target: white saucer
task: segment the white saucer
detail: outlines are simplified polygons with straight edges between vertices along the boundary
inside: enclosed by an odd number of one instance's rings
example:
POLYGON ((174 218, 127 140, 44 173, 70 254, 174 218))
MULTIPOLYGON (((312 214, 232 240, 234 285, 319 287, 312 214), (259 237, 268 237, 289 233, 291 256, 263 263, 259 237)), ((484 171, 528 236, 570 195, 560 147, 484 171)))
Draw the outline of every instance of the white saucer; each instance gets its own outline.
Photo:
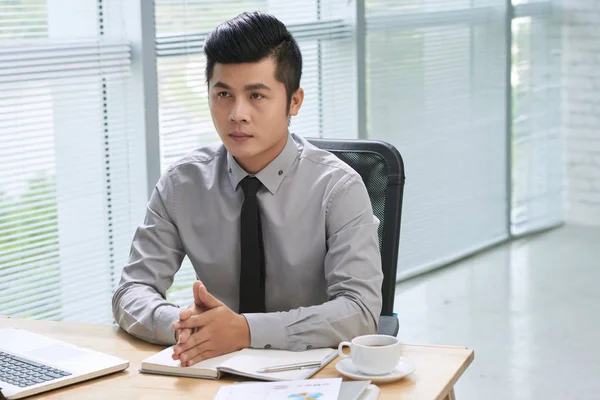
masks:
POLYGON ((383 375, 368 375, 361 372, 356 368, 351 359, 347 358, 340 361, 335 365, 336 370, 341 374, 351 379, 360 380, 370 380, 373 384, 382 383, 389 383, 398 380, 415 371, 416 367, 411 361, 405 358, 401 357, 395 369, 390 373, 383 375))

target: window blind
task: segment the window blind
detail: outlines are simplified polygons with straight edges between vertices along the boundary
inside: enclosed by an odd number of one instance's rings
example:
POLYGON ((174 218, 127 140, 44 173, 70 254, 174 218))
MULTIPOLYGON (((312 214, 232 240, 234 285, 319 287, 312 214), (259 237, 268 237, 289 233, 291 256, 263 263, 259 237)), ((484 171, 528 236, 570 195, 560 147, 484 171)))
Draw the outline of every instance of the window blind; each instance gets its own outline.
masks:
MULTIPOLYGON (((446 263, 508 236, 508 231, 518 235, 560 221, 561 140, 554 127, 558 126, 560 26, 554 0, 516 1, 513 27, 512 104, 512 199, 508 199, 507 158, 507 9, 505 0, 371 0, 366 2, 366 82, 357 82, 357 41, 355 2, 344 0, 225 0, 155 0, 156 38, 160 140, 162 169, 192 149, 217 139, 208 110, 202 50, 203 39, 217 24, 244 11, 261 10, 271 12, 286 23, 299 42, 305 59, 302 85, 306 91, 306 101, 298 117, 293 118, 291 131, 307 136, 357 138, 358 94, 366 83, 368 137, 386 140, 397 146, 405 158, 408 178, 405 195, 398 278, 407 277, 446 263), (514 208, 509 222, 508 204, 514 208)), ((131 51, 125 30, 147 41, 146 30, 134 31, 139 9, 122 0, 0 0, 0 315, 110 323, 110 298, 127 259, 133 231, 142 219, 146 193, 147 156, 145 142, 149 135, 139 126, 142 88, 154 85, 153 80, 131 73, 131 51)), ((194 272, 186 259, 168 298, 181 306, 190 303, 194 272)))
POLYGON ((103 11, 103 1, 0 1, 0 209, 0 314, 21 317, 72 320, 87 322, 108 322, 112 320, 110 306, 114 265, 124 264, 135 221, 130 220, 130 196, 135 187, 129 179, 131 149, 128 145, 131 132, 126 95, 129 76, 130 51, 128 43, 105 37, 104 26, 110 16, 103 11))
MULTIPOLYGON (((356 65, 355 38, 353 32, 354 4, 345 0, 334 0, 323 2, 316 0, 295 1, 289 0, 228 0, 224 1, 184 0, 173 1, 157 0, 155 4, 157 63, 159 98, 159 115, 161 154, 161 163, 163 170, 174 161, 195 148, 219 140, 211 120, 208 104, 204 72, 206 60, 202 53, 202 45, 208 33, 220 23, 245 11, 262 11, 272 13, 286 24, 298 42, 303 56, 303 74, 301 84, 305 91, 305 100, 298 116, 293 118, 289 131, 312 137, 357 137, 356 108, 356 65)), ((191 283, 196 277, 187 257, 169 293, 169 300, 184 306, 191 301, 191 283)))
POLYGON ((513 101, 512 150, 512 169, 511 230, 514 235, 520 235, 536 230, 556 225, 563 221, 563 157, 564 145, 561 130, 561 80, 560 57, 562 30, 559 10, 552 1, 528 2, 521 0, 515 2, 515 18, 512 22, 512 97, 513 101))
POLYGON ((506 16, 506 0, 374 0, 366 2, 366 17, 368 134, 370 138, 386 140, 397 147, 405 159, 407 175, 397 278, 402 279, 442 265, 506 238, 508 234, 506 135, 506 16))

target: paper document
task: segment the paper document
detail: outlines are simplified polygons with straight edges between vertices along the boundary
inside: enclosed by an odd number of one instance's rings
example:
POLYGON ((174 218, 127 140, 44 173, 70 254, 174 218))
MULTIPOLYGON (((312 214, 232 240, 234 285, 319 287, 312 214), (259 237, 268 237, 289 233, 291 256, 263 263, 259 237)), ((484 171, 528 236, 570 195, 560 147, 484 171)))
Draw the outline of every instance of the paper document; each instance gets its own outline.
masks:
POLYGON ((230 385, 221 387, 214 400, 237 400, 241 399, 248 400, 338 400, 339 393, 342 381, 341 378, 332 378, 330 379, 317 379, 281 382, 255 383, 247 383, 230 385))

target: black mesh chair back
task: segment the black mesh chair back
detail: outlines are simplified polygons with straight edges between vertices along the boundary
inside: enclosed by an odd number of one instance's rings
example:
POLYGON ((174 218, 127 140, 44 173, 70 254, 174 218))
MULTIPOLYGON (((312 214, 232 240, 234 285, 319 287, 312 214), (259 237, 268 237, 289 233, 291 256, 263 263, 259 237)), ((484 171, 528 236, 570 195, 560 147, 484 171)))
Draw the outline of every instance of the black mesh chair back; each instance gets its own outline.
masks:
MULTIPOLYGON (((404 167, 402 157, 396 148, 390 144, 383 141, 361 140, 318 139, 308 138, 309 142, 318 147, 334 154, 360 174, 367 189, 372 204, 373 212, 380 222, 378 233, 384 279, 382 287, 383 304, 382 311, 382 316, 393 316, 393 307, 395 291, 403 193, 405 178, 404 167)), ((380 321, 380 334, 384 323, 387 327, 391 320, 380 321)), ((397 320, 394 316, 395 330, 397 334, 397 320)))

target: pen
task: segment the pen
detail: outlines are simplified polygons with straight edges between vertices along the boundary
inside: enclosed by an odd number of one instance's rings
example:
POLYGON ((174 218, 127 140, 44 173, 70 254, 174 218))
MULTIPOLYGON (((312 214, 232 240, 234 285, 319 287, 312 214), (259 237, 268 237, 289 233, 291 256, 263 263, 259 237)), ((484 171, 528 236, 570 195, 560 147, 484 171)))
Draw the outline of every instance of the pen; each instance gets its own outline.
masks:
POLYGON ((265 368, 257 370, 258 373, 265 373, 278 372, 294 370, 314 368, 322 366, 320 361, 315 362, 308 362, 292 364, 283 365, 265 368))

